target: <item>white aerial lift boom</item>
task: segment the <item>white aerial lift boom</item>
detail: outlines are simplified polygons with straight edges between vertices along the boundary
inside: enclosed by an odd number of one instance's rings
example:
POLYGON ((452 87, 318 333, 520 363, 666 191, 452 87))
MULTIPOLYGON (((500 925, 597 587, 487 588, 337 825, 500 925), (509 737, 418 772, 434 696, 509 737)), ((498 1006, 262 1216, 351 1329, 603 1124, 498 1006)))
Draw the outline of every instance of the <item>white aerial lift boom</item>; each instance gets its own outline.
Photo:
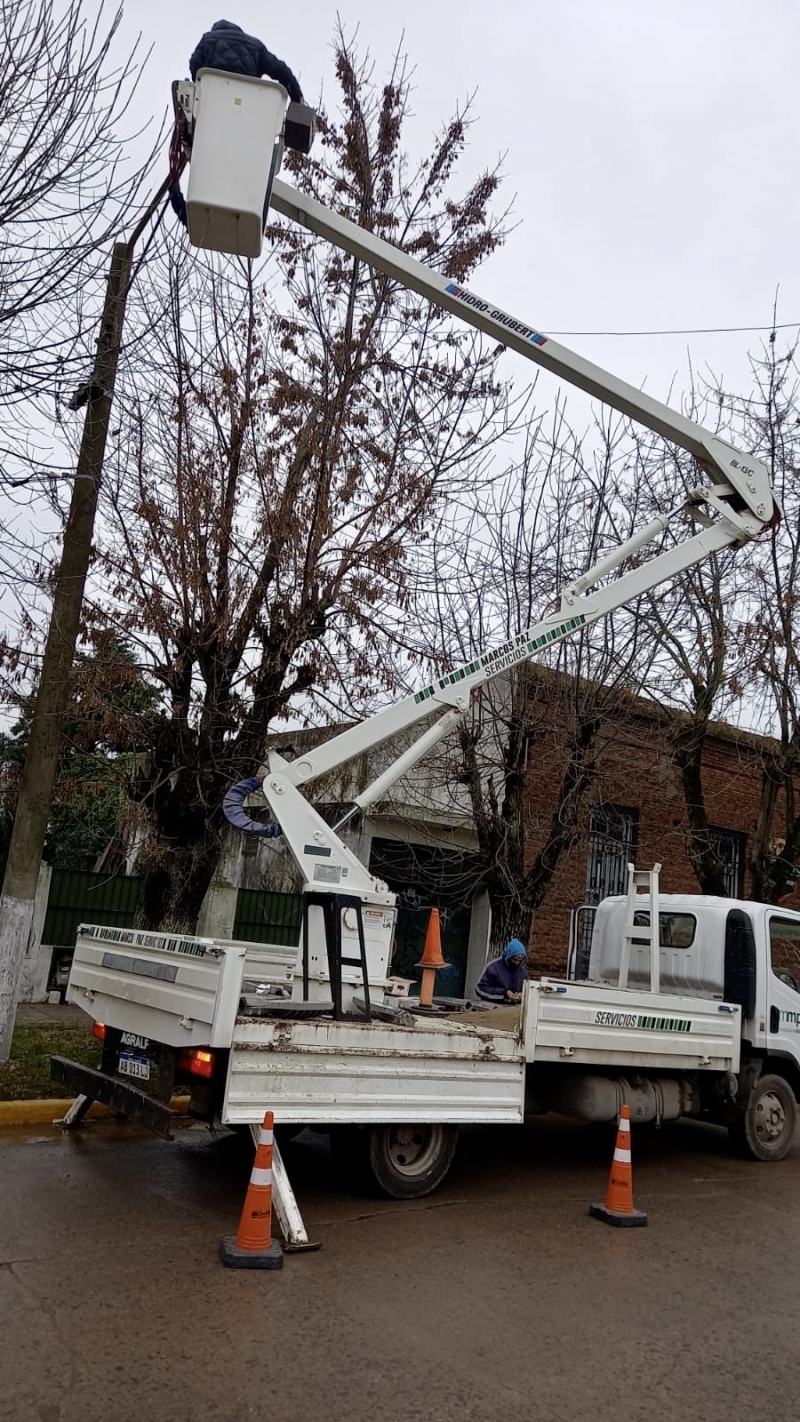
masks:
MULTIPOLYGON (((271 81, 245 81, 242 93, 249 102, 255 83, 283 97, 263 110, 279 115, 264 171, 269 167, 268 201, 277 213, 327 240, 491 337, 691 453, 697 462, 699 479, 683 504, 655 518, 563 590, 560 609, 509 640, 291 762, 272 750, 260 773, 264 795, 302 873, 305 885, 304 954, 303 996, 330 978, 335 1014, 342 1011, 341 983, 363 981, 369 1009, 369 982, 380 987, 388 972, 395 898, 344 843, 337 832, 351 816, 373 804, 455 726, 468 709, 472 693, 484 683, 726 547, 735 547, 760 534, 778 518, 768 469, 752 455, 741 452, 691 420, 554 341, 540 331, 277 178, 282 140, 280 117, 286 110, 287 95, 271 81), (430 717, 434 722, 370 785, 359 794, 345 819, 332 829, 307 800, 305 791, 315 780, 430 717), (637 564, 609 582, 605 578, 686 516, 687 510, 699 529, 643 564, 637 564), (312 941, 326 943, 329 970, 314 974, 309 965, 325 963, 312 941)), ((236 77, 204 71, 200 78, 212 92, 224 87, 224 103, 240 104, 236 77)), ((181 85, 183 113, 202 116, 202 100, 189 84, 181 85)), ((208 195, 209 169, 203 162, 205 231, 211 231, 218 216, 208 195)), ((243 795, 227 805, 234 822, 257 833, 259 826, 242 811, 243 795)), ((230 167, 226 174, 225 223, 219 218, 219 231, 229 231, 230 167)), ((203 128, 200 121, 192 156, 196 164, 203 128)), ((246 152, 237 159, 247 172, 246 152)))

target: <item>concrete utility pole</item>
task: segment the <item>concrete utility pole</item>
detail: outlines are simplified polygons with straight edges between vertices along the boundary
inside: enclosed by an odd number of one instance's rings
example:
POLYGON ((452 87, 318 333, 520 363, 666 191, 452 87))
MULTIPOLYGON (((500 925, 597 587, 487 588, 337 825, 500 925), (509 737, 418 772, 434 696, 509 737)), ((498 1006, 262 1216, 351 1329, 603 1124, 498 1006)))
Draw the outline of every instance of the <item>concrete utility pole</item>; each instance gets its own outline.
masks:
POLYGON ((166 194, 168 181, 161 186, 128 241, 115 244, 108 276, 104 306, 91 379, 75 394, 74 408, 87 407, 73 491, 53 600, 52 612, 0 901, 0 1064, 9 1056, 22 968, 30 937, 39 869, 49 817, 86 579, 91 556, 94 527, 136 240, 166 194))

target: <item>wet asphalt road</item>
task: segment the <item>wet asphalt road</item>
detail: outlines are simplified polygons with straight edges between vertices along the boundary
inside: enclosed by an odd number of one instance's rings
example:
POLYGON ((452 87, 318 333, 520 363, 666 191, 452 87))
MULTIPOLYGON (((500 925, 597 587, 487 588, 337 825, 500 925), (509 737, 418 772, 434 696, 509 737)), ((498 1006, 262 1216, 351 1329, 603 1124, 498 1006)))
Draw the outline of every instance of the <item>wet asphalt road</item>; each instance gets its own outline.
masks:
POLYGON ((691 1123, 633 1134, 636 1205, 649 1211, 649 1228, 619 1232, 587 1217, 588 1205, 604 1193, 614 1133, 547 1119, 526 1128, 465 1132, 452 1173, 436 1195, 406 1205, 347 1194, 336 1180, 326 1143, 307 1134, 284 1152, 311 1235, 324 1243, 321 1253, 287 1256, 282 1273, 242 1273, 223 1269, 217 1257, 219 1238, 235 1229, 252 1157, 246 1142, 227 1133, 213 1141, 201 1128, 183 1129, 171 1146, 109 1121, 69 1138, 49 1129, 0 1132, 0 1419, 4 1422, 226 1422, 253 1417, 269 1422, 495 1422, 681 1422, 788 1421, 800 1415, 800 1150, 779 1165, 750 1165, 731 1156, 724 1132, 691 1123))

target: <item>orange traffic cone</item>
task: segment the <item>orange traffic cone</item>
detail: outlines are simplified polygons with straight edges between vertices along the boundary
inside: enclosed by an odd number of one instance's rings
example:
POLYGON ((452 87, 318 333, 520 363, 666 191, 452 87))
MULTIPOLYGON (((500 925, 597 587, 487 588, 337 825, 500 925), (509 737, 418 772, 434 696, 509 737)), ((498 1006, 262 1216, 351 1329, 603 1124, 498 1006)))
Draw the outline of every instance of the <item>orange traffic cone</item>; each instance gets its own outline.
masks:
POLYGON ((271 1237, 273 1129, 273 1113, 268 1111, 264 1118, 245 1202, 236 1236, 223 1238, 220 1250, 222 1261, 227 1267, 257 1269, 280 1269, 283 1264, 283 1252, 279 1243, 271 1237))
POLYGON ((419 997, 420 1006, 432 1007, 436 970, 447 966, 442 954, 441 947, 440 919, 438 909, 431 910, 422 959, 416 966, 422 968, 422 978, 419 997))
POLYGON ((632 1172, 630 1138, 630 1108, 623 1104, 620 1114, 616 1143, 604 1205, 594 1204, 590 1206, 590 1214, 608 1224, 620 1227, 646 1226, 648 1222, 647 1214, 633 1208, 632 1172))

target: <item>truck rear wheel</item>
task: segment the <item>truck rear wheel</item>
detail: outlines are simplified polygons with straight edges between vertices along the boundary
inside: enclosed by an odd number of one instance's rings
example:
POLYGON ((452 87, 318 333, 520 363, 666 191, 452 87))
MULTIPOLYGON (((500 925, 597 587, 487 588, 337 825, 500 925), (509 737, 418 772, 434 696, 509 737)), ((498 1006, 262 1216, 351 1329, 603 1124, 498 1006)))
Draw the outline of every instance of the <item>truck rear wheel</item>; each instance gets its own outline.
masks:
POLYGON ((435 1124, 421 1124, 372 1126, 368 1133, 368 1161, 372 1176, 382 1192, 394 1199, 410 1199, 422 1197, 435 1189, 444 1179, 452 1163, 457 1145, 457 1128, 451 1125, 435 1124))
POLYGON ((737 1150, 751 1159, 762 1161, 778 1161, 784 1158, 792 1146, 796 1130, 798 1109, 797 1102, 792 1088, 784 1078, 775 1074, 767 1074, 757 1079, 752 1088, 746 1107, 737 1121, 729 1125, 729 1135, 737 1150))

